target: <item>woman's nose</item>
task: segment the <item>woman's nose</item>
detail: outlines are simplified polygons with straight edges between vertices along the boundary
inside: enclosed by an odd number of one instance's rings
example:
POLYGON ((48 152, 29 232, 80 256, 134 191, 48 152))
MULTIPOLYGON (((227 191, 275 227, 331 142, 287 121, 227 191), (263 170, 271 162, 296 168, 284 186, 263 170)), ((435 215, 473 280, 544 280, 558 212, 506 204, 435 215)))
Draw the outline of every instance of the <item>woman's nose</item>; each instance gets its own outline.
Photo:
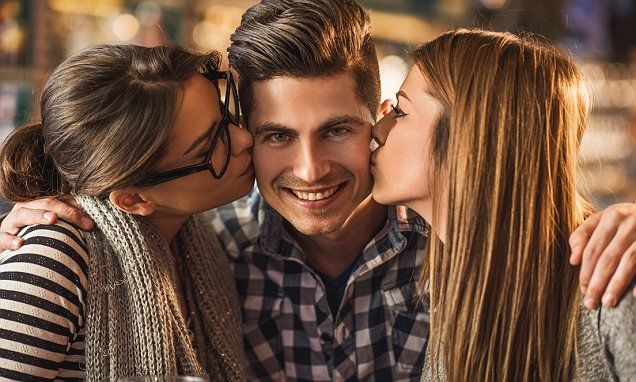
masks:
POLYGON ((230 134, 232 142, 232 155, 240 155, 243 151, 251 149, 253 145, 253 139, 252 134, 245 129, 231 123, 228 127, 230 134))
POLYGON ((390 123, 386 120, 392 117, 388 115, 381 119, 373 126, 372 131, 372 136, 374 141, 380 146, 384 145, 387 136, 390 129, 390 123))
POLYGON ((392 100, 388 99, 381 104, 381 112, 382 118, 373 126, 372 131, 373 141, 371 146, 384 145, 389 132, 392 124, 390 122, 395 120, 391 117, 390 112, 394 109, 394 104, 392 100))

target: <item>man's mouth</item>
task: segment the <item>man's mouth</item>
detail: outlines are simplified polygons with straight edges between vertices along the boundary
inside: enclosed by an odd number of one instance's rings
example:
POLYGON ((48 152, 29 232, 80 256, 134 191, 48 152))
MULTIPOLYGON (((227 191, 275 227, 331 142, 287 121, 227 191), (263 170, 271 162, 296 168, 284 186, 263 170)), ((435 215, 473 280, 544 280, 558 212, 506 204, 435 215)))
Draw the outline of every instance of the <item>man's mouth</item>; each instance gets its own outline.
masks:
POLYGON ((333 197, 342 187, 346 183, 342 183, 338 185, 333 187, 321 189, 311 190, 300 190, 296 189, 286 188, 286 190, 298 199, 311 202, 316 201, 321 201, 326 200, 333 197))

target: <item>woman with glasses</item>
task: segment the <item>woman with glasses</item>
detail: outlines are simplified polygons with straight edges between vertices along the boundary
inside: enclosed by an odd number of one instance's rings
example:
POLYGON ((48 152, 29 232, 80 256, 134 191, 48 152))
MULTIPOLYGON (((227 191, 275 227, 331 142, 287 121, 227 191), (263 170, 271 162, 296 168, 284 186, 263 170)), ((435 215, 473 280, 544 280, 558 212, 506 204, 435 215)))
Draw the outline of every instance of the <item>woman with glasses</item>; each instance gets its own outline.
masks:
POLYGON ((96 228, 89 234, 64 221, 28 227, 20 232, 21 249, 0 253, 0 379, 27 380, 108 380, 137 375, 200 375, 215 380, 243 380, 241 318, 231 270, 212 228, 197 214, 238 199, 252 190, 254 179, 250 152, 252 136, 238 126, 240 116, 235 84, 230 72, 218 72, 219 54, 196 54, 174 46, 148 48, 130 45, 100 45, 75 54, 58 67, 46 84, 40 106, 41 122, 19 128, 8 139, 0 152, 0 192, 13 202, 49 197, 74 197, 95 222, 96 228))
MULTIPOLYGON (((432 227, 430 250, 425 260, 422 288, 430 291, 431 334, 422 381, 636 381, 636 298, 628 293, 611 309, 600 308, 590 311, 584 308, 578 285, 578 270, 569 264, 568 236, 591 211, 576 189, 577 158, 589 110, 589 98, 580 72, 572 60, 553 48, 509 34, 475 30, 455 30, 422 45, 413 53, 414 65, 398 93, 398 104, 372 130, 379 147, 372 155, 373 197, 380 203, 404 204, 425 217, 432 227)), ((625 254, 634 259, 636 243, 625 254)), ((631 267, 629 260, 620 267, 631 267)))

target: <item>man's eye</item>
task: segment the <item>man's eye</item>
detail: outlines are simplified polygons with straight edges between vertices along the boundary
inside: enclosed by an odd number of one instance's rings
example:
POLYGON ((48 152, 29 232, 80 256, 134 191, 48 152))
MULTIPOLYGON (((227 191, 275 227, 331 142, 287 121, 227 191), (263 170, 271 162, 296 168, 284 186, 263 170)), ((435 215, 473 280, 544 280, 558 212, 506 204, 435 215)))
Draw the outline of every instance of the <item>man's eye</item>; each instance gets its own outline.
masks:
POLYGON ((327 135, 335 137, 343 135, 346 133, 347 129, 343 128, 333 128, 328 131, 327 135))
POLYGON ((287 134, 283 133, 275 133, 270 135, 265 139, 272 142, 283 142, 289 140, 289 138, 287 134))

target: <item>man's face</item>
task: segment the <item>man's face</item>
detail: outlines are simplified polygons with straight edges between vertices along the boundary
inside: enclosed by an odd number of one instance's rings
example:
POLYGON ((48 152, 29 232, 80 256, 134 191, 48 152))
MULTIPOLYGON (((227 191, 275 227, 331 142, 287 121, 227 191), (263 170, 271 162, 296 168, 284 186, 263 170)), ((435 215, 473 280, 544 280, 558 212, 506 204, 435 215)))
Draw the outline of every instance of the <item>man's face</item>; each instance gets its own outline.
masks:
POLYGON ((275 209, 301 233, 307 235, 325 235, 339 230, 362 201, 369 196, 372 186, 369 170, 371 131, 373 119, 369 111, 356 95, 354 81, 349 72, 320 78, 299 78, 283 77, 254 83, 253 88, 254 107, 250 114, 248 124, 255 137, 253 157, 257 183, 262 195, 267 203, 275 209))

